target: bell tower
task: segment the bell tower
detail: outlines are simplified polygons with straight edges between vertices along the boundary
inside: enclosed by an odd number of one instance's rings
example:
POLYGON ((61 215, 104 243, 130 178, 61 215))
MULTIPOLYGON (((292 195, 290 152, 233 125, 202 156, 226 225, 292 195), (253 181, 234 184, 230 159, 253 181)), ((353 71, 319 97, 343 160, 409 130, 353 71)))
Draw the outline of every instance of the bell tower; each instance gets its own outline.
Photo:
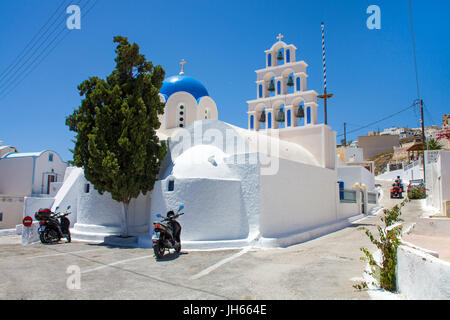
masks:
POLYGON ((308 65, 303 61, 296 61, 297 48, 292 44, 287 44, 281 40, 285 37, 281 34, 276 37, 278 41, 273 44, 271 48, 265 51, 265 68, 256 70, 257 77, 256 82, 256 99, 247 101, 248 105, 248 129, 257 131, 261 130, 282 129, 294 128, 300 126, 311 126, 317 124, 317 97, 318 93, 313 90, 307 90, 307 75, 306 70, 308 65))

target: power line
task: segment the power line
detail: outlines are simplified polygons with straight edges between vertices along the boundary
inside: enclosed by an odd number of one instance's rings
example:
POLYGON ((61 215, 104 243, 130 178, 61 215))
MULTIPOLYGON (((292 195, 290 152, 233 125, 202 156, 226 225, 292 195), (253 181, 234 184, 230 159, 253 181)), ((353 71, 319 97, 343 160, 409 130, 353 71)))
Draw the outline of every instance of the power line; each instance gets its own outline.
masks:
MULTIPOLYGON (((416 102, 413 103, 413 104, 405 108, 400 110, 397 112, 378 120, 365 125, 360 127, 356 129, 351 130, 346 132, 347 135, 361 130, 372 126, 378 123, 386 120, 395 116, 412 108, 416 105, 416 102)), ((345 134, 339 134, 341 135, 337 135, 337 137, 340 137, 344 135, 345 134)))
MULTIPOLYGON (((52 40, 36 58, 32 62, 28 68, 28 72, 24 74, 23 73, 16 76, 14 80, 19 80, 14 83, 11 88, 12 81, 9 85, 10 89, 8 92, 7 88, 2 91, 3 96, 0 95, 0 100, 4 99, 8 95, 30 74, 42 63, 45 59, 65 38, 69 34, 70 30, 64 27, 52 40), (64 35, 45 55, 42 59, 38 60, 45 52, 58 38, 65 30, 66 32, 64 35), (24 76, 20 79, 19 79, 20 75, 24 76)), ((95 0, 94 4, 84 13, 83 17, 86 18, 88 14, 96 5, 98 0, 95 0)), ((81 8, 83 13, 88 4, 92 0, 88 0, 86 4, 81 8)), ((80 0, 78 3, 82 2, 80 0)))
MULTIPOLYGON (((47 36, 42 42, 41 40, 42 38, 49 29, 49 27, 46 31, 31 49, 33 49, 37 43, 41 43, 34 52, 19 66, 9 78, 7 83, 0 86, 0 96, 6 92, 8 88, 14 85, 18 78, 22 75, 25 70, 21 72, 21 70, 26 66, 28 70, 30 67, 45 51, 59 36, 63 31, 68 29, 64 25, 63 28, 47 45, 39 54, 39 50, 45 45, 47 41, 58 29, 58 27, 54 28, 47 36), (28 63, 31 61, 30 65, 28 63), (34 56, 37 54, 37 57, 34 56)), ((62 23, 65 19, 65 14, 61 15, 54 21, 50 27, 53 27, 56 22, 62 23)), ((82 1, 79 0, 78 4, 82 1)))
MULTIPOLYGON (((0 84, 3 79, 4 79, 5 75, 9 72, 9 70, 15 67, 19 62, 19 60, 23 58, 23 55, 29 47, 34 41, 41 32, 48 24, 53 18, 58 11, 60 10, 64 3, 65 2, 61 2, 61 3, 46 22, 39 30, 34 36, 27 44, 24 48, 15 58, 12 62, 0 75, 0 84)), ((34 43, 33 48, 35 45, 34 43)), ((46 33, 45 31, 44 34, 46 33)))
POLYGON ((424 102, 424 107, 428 117, 430 118, 433 124, 434 124, 436 123, 433 118, 431 113, 430 113, 428 108, 427 107, 425 103, 424 102))
POLYGON ((412 49, 414 64, 414 66, 416 81, 417 99, 420 100, 420 94, 419 85, 418 74, 416 58, 415 39, 413 27, 413 20, 412 7, 411 0, 409 0, 409 5, 410 25, 411 29, 412 45, 412 49))

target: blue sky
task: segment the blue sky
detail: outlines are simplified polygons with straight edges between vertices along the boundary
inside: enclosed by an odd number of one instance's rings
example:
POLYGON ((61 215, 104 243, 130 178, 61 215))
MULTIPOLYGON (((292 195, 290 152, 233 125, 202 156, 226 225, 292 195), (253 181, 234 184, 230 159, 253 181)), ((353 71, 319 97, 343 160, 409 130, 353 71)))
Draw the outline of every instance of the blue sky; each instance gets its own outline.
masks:
MULTIPOLYGON (((50 53, 41 56, 42 62, 29 70, 26 63, 18 74, 8 73, 0 84, 0 90, 8 88, 15 76, 26 77, 6 97, 0 96, 0 107, 2 122, 0 137, 4 144, 13 145, 25 152, 49 149, 57 151, 66 161, 72 158, 70 151, 73 135, 65 125, 65 119, 81 102, 76 85, 91 76, 105 77, 114 69, 114 35, 121 35, 138 44, 149 61, 163 66, 167 77, 179 73, 179 60, 186 59, 185 73, 202 81, 219 108, 219 119, 243 127, 247 126, 247 100, 256 98, 255 70, 265 66, 265 51, 275 42, 278 33, 283 33, 285 42, 292 43, 298 48, 297 59, 308 63, 308 88, 322 92, 321 21, 326 24, 327 76, 328 91, 334 94, 328 105, 328 122, 339 134, 343 134, 343 123, 347 122, 349 131, 389 115, 410 105, 417 98, 409 20, 408 1, 320 0, 313 1, 293 0, 280 1, 244 0, 172 1, 64 0, 62 6, 81 3, 81 30, 68 31, 66 35, 50 53), (368 5, 377 4, 381 10, 381 30, 369 30, 366 25, 368 5)), ((420 91, 425 104, 425 125, 441 124, 443 113, 450 113, 450 44, 448 40, 450 20, 450 2, 412 0, 420 91)), ((0 2, 0 34, 2 42, 0 53, 0 75, 6 69, 58 7, 62 1, 11 0, 0 2)), ((348 139, 355 139, 369 130, 397 126, 419 127, 419 110, 410 110, 367 129, 350 134, 348 139)), ((65 29, 66 15, 54 26, 60 30, 65 29)), ((323 105, 319 104, 319 122, 323 122, 323 105)))

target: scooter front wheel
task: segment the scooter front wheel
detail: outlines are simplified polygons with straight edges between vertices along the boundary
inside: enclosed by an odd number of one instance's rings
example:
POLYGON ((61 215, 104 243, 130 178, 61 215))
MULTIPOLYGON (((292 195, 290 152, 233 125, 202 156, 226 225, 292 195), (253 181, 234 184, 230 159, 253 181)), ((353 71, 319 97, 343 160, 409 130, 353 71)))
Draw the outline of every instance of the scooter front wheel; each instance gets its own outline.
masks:
POLYGON ((160 243, 155 243, 153 247, 156 258, 158 259, 162 258, 165 252, 165 250, 164 246, 161 246, 160 243))

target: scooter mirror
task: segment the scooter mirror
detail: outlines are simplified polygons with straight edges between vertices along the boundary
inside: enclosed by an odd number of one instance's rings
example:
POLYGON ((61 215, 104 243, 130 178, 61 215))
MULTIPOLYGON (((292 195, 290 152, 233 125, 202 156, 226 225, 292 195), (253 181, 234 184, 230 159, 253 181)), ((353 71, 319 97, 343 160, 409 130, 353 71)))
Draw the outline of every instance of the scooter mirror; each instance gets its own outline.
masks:
POLYGON ((184 207, 182 204, 179 208, 179 212, 180 211, 185 208, 184 207))
POLYGON ((156 217, 161 218, 162 217, 161 214, 157 214, 156 217))

